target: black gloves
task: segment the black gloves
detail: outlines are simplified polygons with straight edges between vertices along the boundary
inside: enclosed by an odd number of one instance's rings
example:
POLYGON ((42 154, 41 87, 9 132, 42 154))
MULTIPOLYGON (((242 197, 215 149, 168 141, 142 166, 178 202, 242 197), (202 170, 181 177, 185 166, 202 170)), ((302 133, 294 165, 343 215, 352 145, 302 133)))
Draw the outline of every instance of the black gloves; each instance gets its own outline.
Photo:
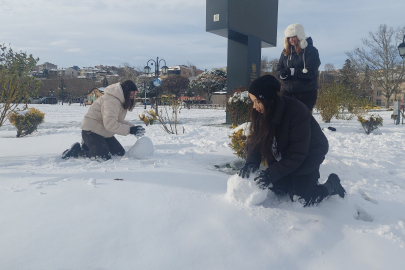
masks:
POLYGON ((141 126, 132 126, 130 129, 130 134, 132 134, 136 136, 137 137, 142 137, 145 133, 145 129, 141 126))
POLYGON ((257 176, 254 180, 259 187, 264 190, 270 187, 272 187, 272 183, 274 182, 274 179, 271 178, 269 174, 266 170, 263 170, 259 172, 257 176))
POLYGON ((282 79, 286 79, 288 76, 288 71, 291 71, 289 69, 285 69, 281 71, 280 72, 280 78, 282 79))
POLYGON ((295 68, 289 68, 282 70, 280 73, 280 77, 281 79, 285 79, 290 76, 294 76, 295 70, 295 68))
POLYGON ((243 178, 249 178, 251 172, 252 173, 253 173, 257 171, 258 170, 258 166, 254 164, 246 164, 239 172, 239 176, 243 178))

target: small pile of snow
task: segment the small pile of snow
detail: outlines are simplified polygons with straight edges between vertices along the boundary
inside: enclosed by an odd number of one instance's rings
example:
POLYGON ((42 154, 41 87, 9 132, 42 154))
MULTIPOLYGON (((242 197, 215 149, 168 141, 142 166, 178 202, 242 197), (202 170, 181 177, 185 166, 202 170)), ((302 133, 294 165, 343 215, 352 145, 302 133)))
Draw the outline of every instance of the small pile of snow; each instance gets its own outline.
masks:
POLYGON ((154 147, 152 142, 150 138, 146 137, 141 137, 143 138, 138 139, 134 145, 127 151, 127 156, 135 158, 140 159, 146 158, 154 154, 154 147))
POLYGON ((89 182, 88 183, 88 184, 93 186, 94 188, 96 186, 97 182, 95 178, 90 178, 89 182))
POLYGON ((257 205, 261 203, 266 199, 269 190, 263 190, 253 181, 257 174, 251 174, 249 178, 242 178, 237 173, 228 179, 227 185, 227 189, 226 198, 232 202, 237 202, 242 203, 246 205, 257 205))

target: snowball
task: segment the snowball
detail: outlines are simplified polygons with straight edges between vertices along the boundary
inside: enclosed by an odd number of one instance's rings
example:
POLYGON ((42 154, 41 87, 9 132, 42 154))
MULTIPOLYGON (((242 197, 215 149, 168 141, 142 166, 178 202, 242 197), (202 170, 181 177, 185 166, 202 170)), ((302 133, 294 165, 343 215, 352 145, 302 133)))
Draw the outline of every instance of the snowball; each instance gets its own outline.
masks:
POLYGON ((239 202, 248 205, 257 205, 261 203, 266 199, 268 191, 267 189, 263 190, 255 183, 253 179, 255 178, 256 174, 251 174, 249 178, 242 178, 237 174, 232 176, 228 179, 227 186, 227 191, 226 196, 230 201, 235 202, 239 202))
POLYGON ((134 145, 127 151, 127 156, 140 159, 149 157, 149 156, 153 155, 154 151, 153 143, 152 142, 150 138, 146 137, 141 137, 143 138, 138 139, 134 145))

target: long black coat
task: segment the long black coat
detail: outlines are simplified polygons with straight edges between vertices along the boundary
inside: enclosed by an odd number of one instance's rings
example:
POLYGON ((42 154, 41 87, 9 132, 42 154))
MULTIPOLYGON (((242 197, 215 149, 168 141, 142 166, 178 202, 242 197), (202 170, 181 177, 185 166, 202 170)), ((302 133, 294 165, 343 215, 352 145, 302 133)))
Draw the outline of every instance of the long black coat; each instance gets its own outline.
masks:
MULTIPOLYGON (((276 127, 277 148, 281 156, 281 160, 277 161, 267 160, 269 166, 267 170, 272 178, 276 181, 282 177, 290 174, 301 175, 308 174, 318 169, 320 165, 323 161, 328 150, 328 141, 318 123, 314 118, 308 108, 302 103, 296 99, 284 96, 279 96, 274 116, 271 121, 276 127)), ((256 149, 248 155, 246 164, 255 164, 259 167, 261 160, 261 154, 259 149, 256 149)))
POLYGON ((318 90, 318 69, 321 63, 319 56, 318 50, 313 46, 312 37, 307 38, 308 45, 301 54, 297 55, 295 51, 290 55, 286 56, 282 53, 279 60, 276 73, 277 77, 281 79, 280 76, 281 72, 286 69, 293 68, 295 69, 294 75, 290 76, 285 79, 282 79, 283 83, 283 90, 290 92, 292 94, 296 94, 310 91, 314 91, 318 90), (306 73, 301 72, 304 68, 304 57, 305 59, 305 68, 309 71, 306 73))

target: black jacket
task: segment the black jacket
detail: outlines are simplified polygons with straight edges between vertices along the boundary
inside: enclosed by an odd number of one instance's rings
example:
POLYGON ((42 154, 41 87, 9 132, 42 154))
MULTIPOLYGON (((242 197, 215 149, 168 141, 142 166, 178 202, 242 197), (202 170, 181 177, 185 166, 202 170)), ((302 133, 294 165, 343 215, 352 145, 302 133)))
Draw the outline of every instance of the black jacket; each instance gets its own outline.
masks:
POLYGON ((292 94, 297 94, 299 93, 318 90, 318 69, 321 64, 318 51, 313 45, 312 38, 308 37, 307 39, 308 45, 301 54, 297 55, 295 51, 290 55, 286 56, 282 53, 277 66, 277 71, 276 73, 277 77, 281 79, 280 75, 283 70, 291 68, 295 69, 294 75, 290 76, 285 79, 282 79, 283 83, 283 90, 288 91, 292 94), (303 73, 304 65, 304 57, 305 59, 305 67, 308 71, 307 73, 303 73))
MULTIPOLYGON (((277 161, 267 160, 269 166, 267 170, 272 178, 276 181, 289 174, 302 175, 308 174, 318 169, 320 165, 323 161, 328 150, 328 141, 318 123, 314 118, 308 108, 302 103, 296 99, 284 96, 279 96, 276 110, 273 119, 270 121, 276 125, 277 150, 281 155, 281 160, 277 161)), ((256 149, 247 156, 246 164, 252 163, 259 166, 261 161, 261 154, 258 148, 256 149)))

